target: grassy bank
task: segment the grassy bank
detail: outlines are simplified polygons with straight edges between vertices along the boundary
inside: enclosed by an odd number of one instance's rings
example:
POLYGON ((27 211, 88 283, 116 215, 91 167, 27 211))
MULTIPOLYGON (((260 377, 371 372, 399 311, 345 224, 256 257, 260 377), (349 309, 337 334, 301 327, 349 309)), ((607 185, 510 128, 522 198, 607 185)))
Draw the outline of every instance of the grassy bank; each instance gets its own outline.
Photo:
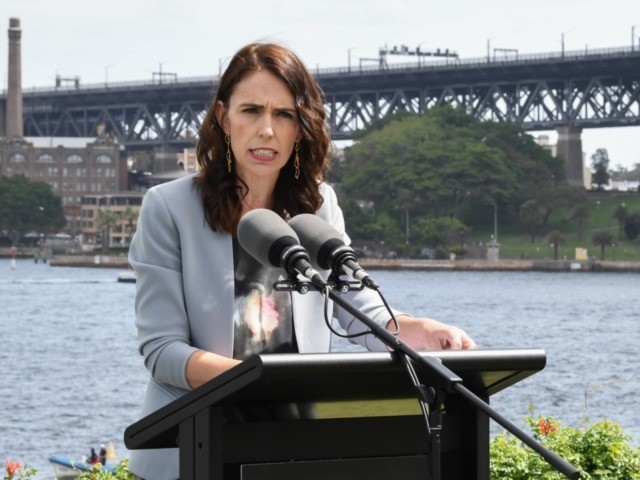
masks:
MULTIPOLYGON (((640 261, 640 244, 629 241, 623 234, 619 240, 619 225, 613 214, 615 208, 624 203, 629 213, 640 212, 640 194, 614 194, 590 195, 588 200, 591 218, 584 224, 581 236, 577 224, 570 219, 571 210, 558 210, 551 215, 546 233, 535 235, 533 243, 530 235, 522 230, 521 225, 505 225, 500 223, 500 212, 498 212, 498 240, 500 244, 500 259, 515 259, 528 258, 534 260, 554 259, 554 250, 547 239, 548 232, 555 229, 563 235, 565 242, 558 247, 558 258, 570 260, 575 258, 575 248, 587 248, 588 255, 600 259, 600 247, 593 244, 592 237, 597 232, 606 231, 612 234, 616 244, 605 247, 605 260, 640 261)), ((474 227, 474 231, 467 239, 468 243, 487 242, 493 232, 493 225, 484 227, 474 227)))

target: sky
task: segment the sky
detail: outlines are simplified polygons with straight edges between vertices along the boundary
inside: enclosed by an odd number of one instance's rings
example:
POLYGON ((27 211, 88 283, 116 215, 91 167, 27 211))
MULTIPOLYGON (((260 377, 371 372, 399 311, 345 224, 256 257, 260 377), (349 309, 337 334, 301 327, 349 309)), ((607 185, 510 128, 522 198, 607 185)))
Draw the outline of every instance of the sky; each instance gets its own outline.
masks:
MULTIPOLYGON (((488 42, 491 48, 517 49, 520 54, 559 52, 564 38, 565 51, 631 46, 632 29, 640 37, 640 0, 315 0, 107 0, 0 0, 0 26, 8 29, 10 17, 20 18, 22 33, 22 88, 54 86, 56 74, 66 78, 80 77, 82 84, 150 80, 154 72, 175 73, 179 78, 217 75, 228 59, 245 44, 259 40, 283 43, 297 53, 310 68, 357 65, 361 58, 376 58, 380 47, 406 45, 413 49, 419 45, 422 50, 447 49, 455 51, 463 58, 486 57, 488 42)), ((640 159, 640 126, 583 130, 582 140, 588 163, 597 148, 607 148, 612 167, 619 165, 631 169, 640 159)), ((0 45, 0 77, 3 91, 7 83, 7 33, 0 45)), ((554 132, 549 132, 553 143, 556 137, 554 132)))

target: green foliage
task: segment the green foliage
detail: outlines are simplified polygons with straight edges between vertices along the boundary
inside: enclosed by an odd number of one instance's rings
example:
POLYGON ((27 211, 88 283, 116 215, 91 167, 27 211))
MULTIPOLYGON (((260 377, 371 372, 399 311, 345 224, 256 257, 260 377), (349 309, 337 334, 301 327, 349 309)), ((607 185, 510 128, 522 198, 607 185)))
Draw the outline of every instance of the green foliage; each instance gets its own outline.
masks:
POLYGON ((636 212, 628 215, 624 222, 624 230, 626 237, 630 240, 635 240, 640 239, 640 212, 636 212))
POLYGON ((10 177, 0 176, 0 232, 4 231, 5 235, 9 236, 14 244, 25 234, 31 231, 42 233, 56 232, 66 224, 60 198, 53 194, 50 186, 46 183, 38 181, 32 181, 22 175, 16 175, 10 177))
MULTIPOLYGON (((631 437, 625 434, 617 423, 604 420, 580 428, 564 427, 556 420, 539 416, 534 419, 532 414, 526 421, 535 438, 550 450, 558 454, 581 470, 582 480, 640 480, 640 448, 635 448, 630 445, 631 437)), ((558 480, 566 478, 543 460, 538 454, 507 433, 503 433, 493 439, 490 446, 491 467, 491 479, 508 480, 528 480, 534 478, 543 478, 547 480, 558 480)))
POLYGON ((6 474, 3 478, 3 480, 29 480, 34 478, 38 470, 32 468, 28 468, 26 464, 23 466, 17 461, 13 461, 7 458, 5 465, 5 470, 6 474))
POLYGON ((77 478, 79 480, 133 480, 134 476, 132 472, 128 468, 128 460, 121 461, 121 463, 114 467, 113 471, 103 469, 101 464, 94 465, 88 472, 81 472, 77 478))
POLYGON ((454 217, 446 217, 430 218, 422 217, 417 220, 413 228, 415 239, 430 248, 446 247, 455 242, 462 243, 462 240, 469 230, 461 221, 454 217))
POLYGON ((619 227, 618 236, 618 240, 622 240, 622 234, 624 227, 624 225, 629 215, 628 208, 627 210, 626 204, 622 203, 622 204, 616 206, 612 214, 613 218, 614 218, 618 221, 619 227))
POLYGON ((592 177, 592 182, 596 185, 599 190, 602 190, 604 185, 608 184, 610 177, 608 170, 609 163, 608 150, 600 148, 592 155, 592 167, 594 170, 592 177))
POLYGON ((565 244, 566 240, 562 233, 557 230, 552 230, 547 237, 547 242, 553 246, 554 252, 554 260, 558 260, 558 252, 559 246, 565 244))
POLYGON ((452 253, 458 258, 462 258, 466 255, 468 250, 466 247, 459 245, 454 245, 449 248, 450 253, 452 253))
POLYGON ((465 217, 498 205, 500 210, 517 212, 525 201, 534 199, 539 207, 540 219, 535 229, 544 227, 553 211, 572 202, 575 195, 564 182, 562 161, 554 158, 516 125, 478 121, 464 111, 447 106, 429 110, 420 116, 404 113, 389 117, 375 124, 351 147, 346 150, 341 186, 343 193, 342 204, 349 200, 374 206, 367 214, 352 208, 345 209, 345 216, 353 240, 367 240, 362 223, 365 218, 381 227, 380 217, 391 219, 391 228, 382 231, 376 239, 390 245, 396 243, 393 232, 405 231, 408 216, 411 243, 424 242, 421 246, 442 245, 448 234, 428 231, 429 219, 454 218, 463 224, 469 224, 465 217))
POLYGON ((583 201, 575 206, 572 211, 569 219, 577 224, 578 228, 578 239, 582 240, 583 233, 584 229, 584 225, 591 219, 591 208, 587 202, 583 201))
POLYGON ((529 228, 531 240, 532 244, 535 240, 535 234, 538 229, 542 227, 545 216, 545 212, 543 207, 538 200, 534 199, 527 200, 521 205, 519 213, 521 221, 529 228))
POLYGON ((109 241, 111 229, 116 226, 121 219, 121 215, 112 210, 102 209, 97 212, 95 220, 95 224, 97 228, 101 229, 102 233, 102 253, 107 255, 109 248, 109 241))
POLYGON ((601 255, 600 259, 605 261, 605 250, 606 246, 612 245, 614 242, 614 236, 610 232, 606 231, 602 231, 600 232, 596 232, 592 237, 592 243, 597 246, 600 246, 601 250, 601 255))
POLYGON ((489 147, 481 141, 484 133, 477 128, 481 124, 461 111, 450 108, 432 110, 423 115, 403 116, 374 131, 347 150, 342 184, 354 199, 374 201, 378 210, 391 210, 398 207, 408 208, 413 215, 432 214, 437 216, 454 212, 460 202, 472 200, 482 204, 490 204, 512 192, 515 185, 506 155, 499 149, 489 147))

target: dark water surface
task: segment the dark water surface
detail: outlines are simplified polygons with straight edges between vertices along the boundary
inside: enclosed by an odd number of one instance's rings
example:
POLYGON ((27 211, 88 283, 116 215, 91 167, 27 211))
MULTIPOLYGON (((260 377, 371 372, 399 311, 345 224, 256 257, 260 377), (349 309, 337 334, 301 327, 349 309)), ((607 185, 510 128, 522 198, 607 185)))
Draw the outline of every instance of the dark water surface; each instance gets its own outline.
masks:
MULTIPOLYGON (((52 267, 23 260, 12 271, 8 260, 0 260, 0 462, 11 458, 39 469, 39 478, 54 477, 47 458, 54 454, 79 458, 101 443, 113 442, 121 459, 129 456, 122 442, 123 429, 137 419, 147 376, 136 347, 133 313, 134 285, 117 283, 117 270, 52 267)), ((555 417, 567 425, 579 426, 585 415, 594 420, 605 418, 619 422, 636 443, 640 440, 640 274, 611 273, 461 272, 401 272, 371 271, 388 300, 394 306, 417 315, 427 315, 465 328, 482 348, 543 348, 547 353, 547 366, 543 371, 492 397, 492 406, 522 428, 531 404, 542 415, 555 417)), ((335 342, 337 350, 352 349, 347 344, 335 342)), ((494 435, 502 428, 493 424, 494 435)))

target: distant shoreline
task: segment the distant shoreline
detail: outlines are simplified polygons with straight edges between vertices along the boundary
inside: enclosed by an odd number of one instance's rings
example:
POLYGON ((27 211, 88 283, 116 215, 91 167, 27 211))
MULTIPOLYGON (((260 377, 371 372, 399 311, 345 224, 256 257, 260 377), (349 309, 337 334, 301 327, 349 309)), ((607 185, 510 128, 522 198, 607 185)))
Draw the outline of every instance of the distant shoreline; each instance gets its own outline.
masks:
POLYGON ((410 270, 433 271, 526 271, 561 272, 636 272, 640 273, 640 262, 620 261, 606 261, 590 260, 586 261, 552 260, 500 260, 496 261, 480 260, 435 260, 413 259, 375 259, 365 258, 358 261, 362 267, 373 270, 410 270))
MULTIPOLYGON (((364 258, 359 260, 361 267, 372 270, 406 270, 429 271, 530 271, 563 272, 635 272, 640 273, 640 262, 620 261, 608 261, 590 260, 586 261, 542 260, 501 260, 497 261, 477 260, 437 260, 415 259, 380 259, 364 258)), ((53 266, 80 267, 113 268, 126 269, 130 268, 126 257, 113 257, 98 255, 94 256, 54 256, 48 262, 53 266)))

